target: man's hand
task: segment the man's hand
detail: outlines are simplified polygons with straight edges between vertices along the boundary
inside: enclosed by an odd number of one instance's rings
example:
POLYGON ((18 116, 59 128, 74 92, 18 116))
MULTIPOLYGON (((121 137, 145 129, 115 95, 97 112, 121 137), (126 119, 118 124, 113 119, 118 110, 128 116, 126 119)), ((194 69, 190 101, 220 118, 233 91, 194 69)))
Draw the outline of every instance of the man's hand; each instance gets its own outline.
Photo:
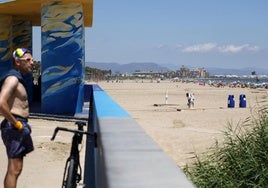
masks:
POLYGON ((15 125, 13 126, 19 130, 21 130, 23 127, 23 125, 21 121, 17 121, 15 125))

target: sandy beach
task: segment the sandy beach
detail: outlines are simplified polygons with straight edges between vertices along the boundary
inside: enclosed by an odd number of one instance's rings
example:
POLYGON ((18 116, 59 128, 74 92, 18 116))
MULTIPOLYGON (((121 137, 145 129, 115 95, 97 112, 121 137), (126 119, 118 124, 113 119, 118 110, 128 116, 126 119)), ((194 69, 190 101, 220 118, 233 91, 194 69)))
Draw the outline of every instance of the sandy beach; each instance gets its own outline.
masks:
POLYGON ((221 88, 211 87, 207 85, 203 86, 196 83, 187 83, 164 81, 157 83, 156 81, 152 83, 149 81, 136 81, 120 83, 102 82, 98 83, 107 93, 125 109, 127 110, 153 140, 158 143, 169 156, 174 160, 177 165, 181 167, 190 162, 196 153, 201 153, 214 144, 216 139, 220 140, 223 136, 222 132, 229 122, 235 125, 242 122, 252 115, 255 109, 261 105, 264 98, 267 98, 267 89, 231 88, 227 87, 221 88), (187 91, 195 94, 195 107, 188 110, 186 96, 187 91), (227 108, 228 95, 233 94, 235 98, 235 108, 227 108), (246 108, 239 108, 239 98, 241 94, 245 94, 246 98, 246 108), (166 102, 166 93, 169 95, 166 102))
MULTIPOLYGON (((76 128, 73 122, 50 121, 41 119, 31 119, 30 117, 29 122, 32 128, 32 136, 35 148, 35 150, 29 154, 24 158, 24 166, 23 171, 19 179, 17 187, 22 188, 34 188, 61 187, 61 186, 65 163, 66 160, 69 155, 71 138, 73 136, 69 133, 59 132, 54 142, 49 139, 53 136, 52 135, 55 127, 59 126, 63 126, 69 128, 76 128)), ((0 147, 0 157, 1 161, 0 170, 0 187, 2 187, 5 174, 7 166, 7 159, 3 143, 1 138, 0 147)), ((81 153, 81 162, 83 162, 84 156, 84 146, 81 153)))
MULTIPOLYGON (((242 122, 247 118, 251 116, 260 105, 264 105, 263 99, 267 99, 267 89, 231 88, 227 87, 221 88, 211 87, 207 85, 203 86, 197 84, 165 81, 158 83, 145 80, 140 81, 108 82, 97 82, 101 87, 132 116, 145 131, 169 156, 179 167, 183 167, 186 163, 190 163, 195 155, 204 152, 215 143, 215 139, 221 140, 223 131, 229 121, 234 125, 242 122), (193 109, 188 109, 186 97, 186 92, 191 92, 195 94, 195 105, 193 109), (235 95, 235 108, 227 108, 227 99, 230 94, 235 95), (239 94, 246 94, 246 108, 239 108, 239 94)), ((35 151, 29 154, 24 161, 24 168, 18 182, 18 187, 22 188, 43 187, 60 187, 66 158, 70 150, 71 134, 61 132, 54 142, 50 141, 53 131, 56 126, 66 126, 71 128, 75 128, 73 122, 48 121, 48 120, 30 118, 29 121, 32 127, 32 134, 35 147, 35 151)), ((1 161, 0 170, 0 185, 2 185, 7 165, 7 160, 4 147, 2 141, 0 143, 0 157, 1 161)), ((81 158, 85 157, 82 151, 81 158)), ((1 121, 4 118, 0 117, 1 121)))

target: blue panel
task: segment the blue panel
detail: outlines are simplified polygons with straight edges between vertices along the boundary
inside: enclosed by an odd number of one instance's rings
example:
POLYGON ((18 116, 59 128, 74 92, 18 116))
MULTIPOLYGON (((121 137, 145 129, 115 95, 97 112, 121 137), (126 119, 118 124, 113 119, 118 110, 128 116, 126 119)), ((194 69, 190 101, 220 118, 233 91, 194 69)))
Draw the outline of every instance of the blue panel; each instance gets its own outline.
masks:
POLYGON ((96 110, 97 116, 98 118, 117 117, 131 117, 128 113, 111 98, 106 92, 102 91, 98 90, 100 91, 94 91, 94 103, 96 110))
POLYGON ((99 85, 95 84, 92 85, 94 91, 103 91, 103 90, 99 85))
POLYGON ((55 2, 53 3, 48 3, 42 7, 42 112, 46 113, 57 114, 72 115, 82 110, 84 96, 83 98, 84 80, 84 36, 83 13, 81 4, 75 3, 66 4, 59 2, 55 2))
POLYGON ((12 68, 12 60, 10 55, 12 52, 12 16, 2 15, 0 17, 0 78, 6 74, 6 72, 12 68))
MULTIPOLYGON (((12 31, 13 45, 13 49, 19 48, 24 47, 22 48, 26 48, 31 51, 32 51, 32 24, 30 21, 20 20, 14 20, 13 18, 13 27, 12 31)), ((24 76, 24 80, 26 87, 28 98, 28 102, 31 104, 33 97, 33 89, 32 91, 33 85, 33 78, 31 74, 28 74, 24 76)))
POLYGON ((13 30, 12 36, 13 34, 13 49, 19 48, 24 47, 22 48, 26 48, 31 51, 32 51, 32 24, 30 21, 20 20, 14 20, 13 18, 13 30))

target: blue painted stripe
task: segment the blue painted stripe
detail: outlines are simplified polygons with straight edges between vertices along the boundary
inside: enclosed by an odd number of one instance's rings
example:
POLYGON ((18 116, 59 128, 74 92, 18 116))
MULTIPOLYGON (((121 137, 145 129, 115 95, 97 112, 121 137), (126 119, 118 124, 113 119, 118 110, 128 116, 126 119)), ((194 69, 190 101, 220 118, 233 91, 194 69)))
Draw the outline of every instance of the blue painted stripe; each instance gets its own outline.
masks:
POLYGON ((103 91, 103 90, 99 85, 95 84, 92 85, 93 91, 103 91))
POLYGON ((109 117, 131 117, 126 111, 109 96, 105 91, 97 90, 98 91, 94 91, 94 102, 98 118, 109 117))

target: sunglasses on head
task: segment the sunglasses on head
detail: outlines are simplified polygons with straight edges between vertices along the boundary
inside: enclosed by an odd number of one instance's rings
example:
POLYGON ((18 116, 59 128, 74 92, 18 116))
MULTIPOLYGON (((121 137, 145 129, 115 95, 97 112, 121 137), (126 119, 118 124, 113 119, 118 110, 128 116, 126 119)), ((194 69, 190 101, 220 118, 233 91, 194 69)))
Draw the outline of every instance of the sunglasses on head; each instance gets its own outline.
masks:
POLYGON ((33 59, 33 58, 19 58, 19 60, 24 60, 29 62, 34 60, 33 59))

